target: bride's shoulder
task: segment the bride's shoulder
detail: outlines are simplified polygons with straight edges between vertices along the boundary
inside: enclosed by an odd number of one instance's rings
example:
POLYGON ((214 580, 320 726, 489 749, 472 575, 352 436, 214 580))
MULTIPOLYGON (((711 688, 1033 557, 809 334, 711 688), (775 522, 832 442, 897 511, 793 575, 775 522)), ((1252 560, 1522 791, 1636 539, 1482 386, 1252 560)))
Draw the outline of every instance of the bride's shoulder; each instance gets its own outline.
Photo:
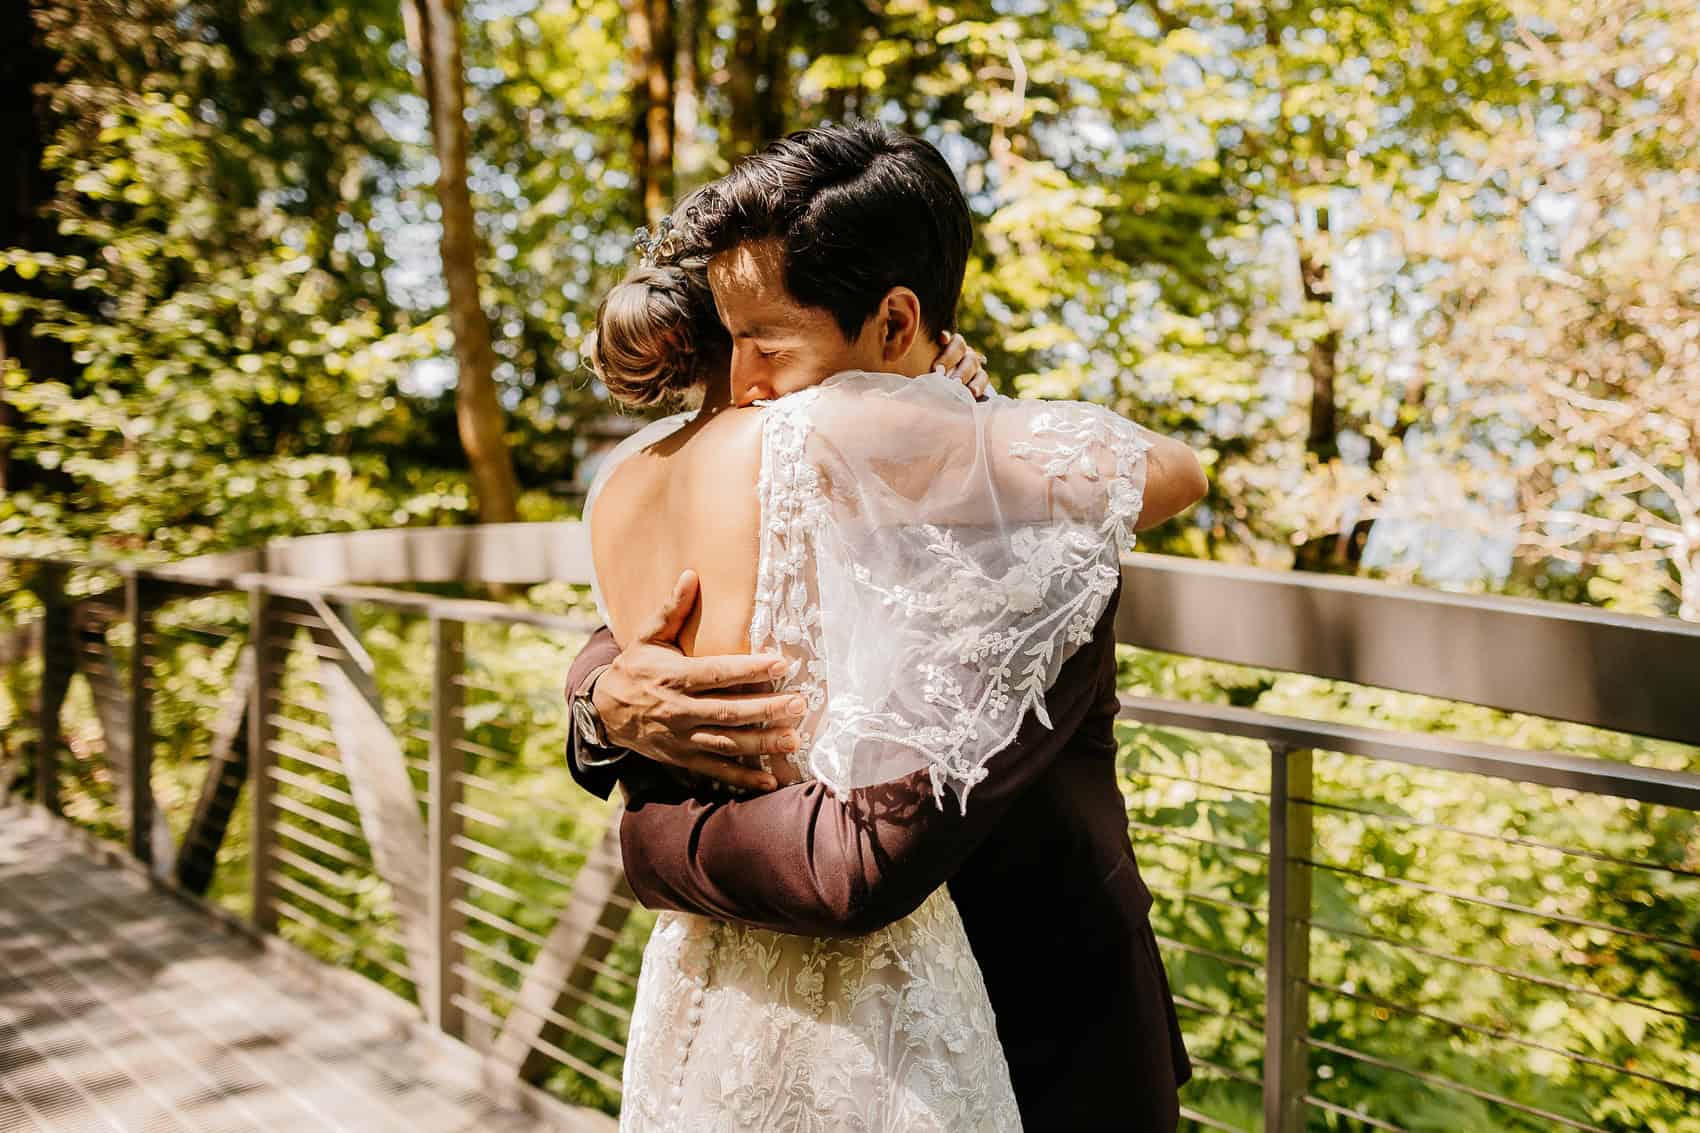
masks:
POLYGON ((593 497, 604 481, 611 477, 615 470, 635 455, 657 444, 676 433, 690 423, 694 415, 690 412, 682 412, 643 424, 637 428, 604 454, 598 463, 590 491, 593 497))
POLYGON ((832 432, 850 429, 860 433, 876 430, 894 430, 902 434, 939 425, 942 418, 972 416, 973 398, 962 386, 935 373, 912 377, 898 374, 855 370, 839 372, 814 385, 763 404, 769 414, 807 422, 811 431, 832 432))
POLYGON ((605 503, 604 512, 610 509, 614 501, 627 494, 644 478, 641 473, 642 461, 634 462, 633 458, 652 450, 690 424, 694 416, 692 412, 683 412, 650 422, 637 429, 607 452, 597 462, 582 513, 584 521, 589 524, 599 503, 605 503))
POLYGON ((826 460, 833 454, 883 459, 965 440, 952 434, 973 428, 972 397, 961 387, 934 374, 913 378, 895 374, 846 370, 817 384, 765 404, 770 445, 796 445, 826 460))

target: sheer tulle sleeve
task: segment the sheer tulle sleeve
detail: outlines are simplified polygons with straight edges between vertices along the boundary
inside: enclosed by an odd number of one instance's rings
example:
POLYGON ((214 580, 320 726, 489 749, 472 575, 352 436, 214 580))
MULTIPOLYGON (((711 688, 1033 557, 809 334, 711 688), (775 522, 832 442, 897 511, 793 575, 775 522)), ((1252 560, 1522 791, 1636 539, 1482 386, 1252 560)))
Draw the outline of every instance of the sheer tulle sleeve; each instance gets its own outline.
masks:
POLYGON ((947 789, 964 808, 971 788, 986 776, 986 762, 1011 742, 1030 708, 1044 717, 1044 695, 1069 655, 1087 639, 1119 582, 1121 552, 1129 546, 1142 503, 1148 441, 1139 427, 1097 405, 995 398, 979 404, 959 385, 937 377, 847 374, 770 404, 765 425, 762 481, 763 549, 751 648, 779 650, 795 660, 794 679, 811 703, 803 752, 809 772, 838 794, 926 769, 941 803, 947 789))

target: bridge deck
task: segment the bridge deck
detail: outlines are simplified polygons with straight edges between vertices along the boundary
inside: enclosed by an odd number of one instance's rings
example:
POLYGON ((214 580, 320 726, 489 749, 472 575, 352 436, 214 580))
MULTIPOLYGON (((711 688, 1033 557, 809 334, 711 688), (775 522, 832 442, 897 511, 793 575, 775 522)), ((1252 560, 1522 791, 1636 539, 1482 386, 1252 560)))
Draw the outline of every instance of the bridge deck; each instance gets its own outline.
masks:
POLYGON ((543 1128, 536 1120, 494 1106, 480 1093, 473 1075, 399 1019, 332 991, 125 871, 104 867, 14 810, 0 810, 0 1131, 117 1131, 346 1130, 350 1133, 484 1131, 495 1133, 543 1128))

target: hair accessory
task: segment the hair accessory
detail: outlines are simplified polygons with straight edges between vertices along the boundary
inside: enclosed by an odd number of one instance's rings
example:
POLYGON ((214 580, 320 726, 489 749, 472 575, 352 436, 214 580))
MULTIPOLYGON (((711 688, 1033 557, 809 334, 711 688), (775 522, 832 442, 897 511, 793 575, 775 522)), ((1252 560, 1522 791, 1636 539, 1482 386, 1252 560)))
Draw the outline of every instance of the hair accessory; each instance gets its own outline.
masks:
POLYGON ((679 251, 679 243, 671 216, 664 216, 658 223, 656 233, 652 236, 646 227, 638 227, 633 233, 633 247, 638 253, 640 266, 652 267, 662 261, 672 257, 679 251))

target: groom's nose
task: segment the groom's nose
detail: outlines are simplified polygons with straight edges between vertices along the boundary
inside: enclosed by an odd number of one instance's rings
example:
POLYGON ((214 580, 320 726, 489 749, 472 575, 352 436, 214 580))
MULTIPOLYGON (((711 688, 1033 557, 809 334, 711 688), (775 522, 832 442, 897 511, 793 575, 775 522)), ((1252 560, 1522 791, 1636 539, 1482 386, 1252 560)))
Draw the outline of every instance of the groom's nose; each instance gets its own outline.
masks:
POLYGON ((730 368, 730 378, 732 399, 735 406, 746 407, 771 395, 755 364, 759 359, 752 349, 735 347, 730 368))

